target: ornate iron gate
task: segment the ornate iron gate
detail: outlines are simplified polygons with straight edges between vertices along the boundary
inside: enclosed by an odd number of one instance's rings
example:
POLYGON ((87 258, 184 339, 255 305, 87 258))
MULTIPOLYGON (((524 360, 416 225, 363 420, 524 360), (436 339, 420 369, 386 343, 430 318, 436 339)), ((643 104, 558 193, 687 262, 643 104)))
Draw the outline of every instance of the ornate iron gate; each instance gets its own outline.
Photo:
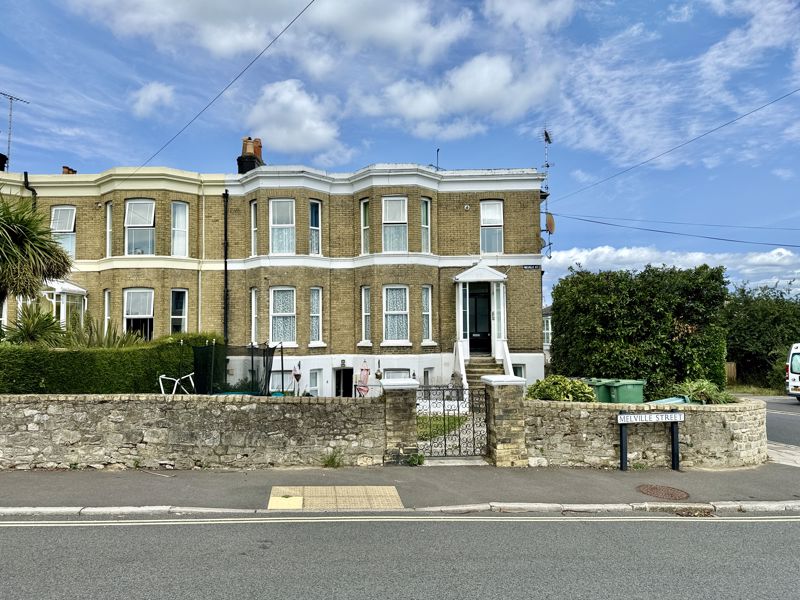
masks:
POLYGON ((485 454, 487 438, 486 431, 487 395, 484 388, 468 389, 458 387, 434 386, 426 386, 418 389, 417 398, 418 445, 421 453, 429 457, 440 456, 480 456, 485 454))

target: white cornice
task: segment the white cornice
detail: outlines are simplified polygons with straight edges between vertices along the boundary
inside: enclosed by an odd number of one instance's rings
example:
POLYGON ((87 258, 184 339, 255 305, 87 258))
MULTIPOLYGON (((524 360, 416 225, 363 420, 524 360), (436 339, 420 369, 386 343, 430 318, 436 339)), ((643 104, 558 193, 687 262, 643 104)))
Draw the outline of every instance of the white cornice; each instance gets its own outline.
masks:
MULTIPOLYGON (((533 169, 499 169, 443 170, 412 164, 374 164, 352 173, 331 173, 302 166, 263 166, 244 174, 205 174, 162 167, 145 167, 138 169, 126 167, 114 168, 99 174, 51 175, 29 175, 30 183, 42 197, 74 197, 97 196, 119 190, 129 191, 160 190, 191 194, 219 195, 227 188, 233 196, 250 194, 259 189, 292 188, 304 188, 324 194, 352 195, 370 187, 391 186, 417 186, 439 192, 470 192, 534 191, 540 189, 545 175, 533 169)), ((0 191, 13 194, 24 193, 22 173, 0 173, 0 191)))
MULTIPOLYGON (((505 267, 529 265, 541 265, 541 254, 520 254, 483 257, 466 255, 458 256, 440 256, 427 254, 407 253, 405 254, 374 254, 350 258, 332 258, 301 255, 291 256, 262 256, 243 259, 228 259, 228 269, 234 271, 262 268, 277 267, 283 268, 304 267, 339 270, 373 266, 414 265, 441 268, 468 268, 478 263, 495 267, 505 267)), ((106 258, 98 260, 76 260, 73 272, 96 272, 117 269, 168 269, 214 271, 224 270, 224 261, 165 257, 149 257, 131 256, 106 258)))

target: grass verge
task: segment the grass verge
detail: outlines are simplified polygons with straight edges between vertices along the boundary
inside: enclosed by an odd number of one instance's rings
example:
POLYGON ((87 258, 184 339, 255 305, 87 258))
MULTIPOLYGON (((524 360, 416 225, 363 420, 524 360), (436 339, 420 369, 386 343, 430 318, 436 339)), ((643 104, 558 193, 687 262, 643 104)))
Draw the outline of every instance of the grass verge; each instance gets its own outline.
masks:
POLYGON ((425 441, 441 436, 445 435, 461 427, 467 420, 468 416, 444 415, 435 415, 431 416, 417 416, 417 420, 418 440, 425 441))

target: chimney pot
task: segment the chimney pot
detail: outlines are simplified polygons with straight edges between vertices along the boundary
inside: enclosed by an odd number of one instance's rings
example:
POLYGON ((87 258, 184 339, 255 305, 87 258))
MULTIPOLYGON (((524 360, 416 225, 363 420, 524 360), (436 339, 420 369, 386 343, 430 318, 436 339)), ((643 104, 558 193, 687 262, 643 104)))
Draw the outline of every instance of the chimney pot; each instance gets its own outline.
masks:
POLYGON ((253 140, 254 152, 258 159, 263 161, 262 154, 262 142, 260 138, 256 138, 253 140))
POLYGON ((68 166, 64 165, 63 167, 62 165, 62 174, 69 175, 77 174, 77 171, 68 166))

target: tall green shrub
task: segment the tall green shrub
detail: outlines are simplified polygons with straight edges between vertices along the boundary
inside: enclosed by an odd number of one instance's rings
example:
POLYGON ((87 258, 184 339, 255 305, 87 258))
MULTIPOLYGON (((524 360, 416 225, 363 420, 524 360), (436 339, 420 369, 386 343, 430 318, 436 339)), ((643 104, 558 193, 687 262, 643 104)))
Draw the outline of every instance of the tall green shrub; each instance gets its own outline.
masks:
POLYGON ((728 360, 737 363, 737 380, 746 384, 774 387, 783 387, 783 367, 791 344, 800 342, 800 295, 789 290, 775 287, 763 287, 752 289, 741 286, 735 289, 723 310, 723 321, 727 329, 727 342, 728 360))
POLYGON ((727 296, 724 268, 705 266, 684 270, 675 268, 647 266, 643 271, 608 271, 595 273, 575 268, 553 288, 553 337, 551 351, 553 372, 569 376, 581 376, 646 379, 645 396, 650 399, 664 395, 675 382, 687 379, 707 379, 722 387, 725 382, 725 331, 720 322, 720 312, 727 296))

